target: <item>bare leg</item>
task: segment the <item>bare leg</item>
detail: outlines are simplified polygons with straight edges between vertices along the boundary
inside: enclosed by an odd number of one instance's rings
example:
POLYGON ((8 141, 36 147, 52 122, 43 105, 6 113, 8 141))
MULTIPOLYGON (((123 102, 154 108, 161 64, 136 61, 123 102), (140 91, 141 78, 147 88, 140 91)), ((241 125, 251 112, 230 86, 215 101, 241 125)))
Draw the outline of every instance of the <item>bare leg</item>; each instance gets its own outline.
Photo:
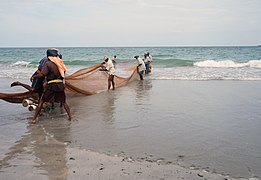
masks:
POLYGON ((143 80, 143 74, 139 74, 140 76, 140 80, 143 80))
POLYGON ((108 90, 110 90, 111 85, 110 76, 108 79, 108 90))
POLYGON ((115 75, 112 75, 111 81, 113 89, 114 91, 115 89, 114 76, 115 75))
POLYGON ((113 80, 112 83, 113 90, 115 90, 115 84, 113 80))
POLYGON ((26 84, 22 83, 18 81, 17 82, 13 82, 11 85, 11 87, 16 86, 21 86, 30 91, 31 92, 35 91, 33 90, 35 89, 30 86, 26 84))
POLYGON ((112 84, 113 90, 115 90, 114 76, 115 75, 109 75, 108 82, 108 91, 110 88, 112 84))
POLYGON ((43 101, 41 99, 40 101, 37 108, 36 107, 36 111, 33 118, 30 122, 32 123, 36 123, 36 120, 38 116, 40 113, 41 109, 43 105, 43 101))
POLYGON ((67 103, 65 102, 66 103, 62 103, 64 108, 66 111, 68 115, 68 120, 71 121, 71 117, 72 119, 70 109, 67 103))

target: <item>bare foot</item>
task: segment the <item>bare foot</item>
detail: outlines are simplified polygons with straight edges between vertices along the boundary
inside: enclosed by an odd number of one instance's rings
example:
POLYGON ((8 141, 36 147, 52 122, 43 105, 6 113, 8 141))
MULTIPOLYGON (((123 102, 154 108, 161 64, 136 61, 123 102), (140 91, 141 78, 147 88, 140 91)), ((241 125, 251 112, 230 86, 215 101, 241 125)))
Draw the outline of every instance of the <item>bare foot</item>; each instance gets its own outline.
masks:
POLYGON ((29 117, 31 118, 27 118, 29 124, 36 124, 36 119, 33 119, 33 117, 29 117))
POLYGON ((15 86, 20 85, 20 82, 16 81, 17 82, 13 82, 11 85, 11 87, 15 86))

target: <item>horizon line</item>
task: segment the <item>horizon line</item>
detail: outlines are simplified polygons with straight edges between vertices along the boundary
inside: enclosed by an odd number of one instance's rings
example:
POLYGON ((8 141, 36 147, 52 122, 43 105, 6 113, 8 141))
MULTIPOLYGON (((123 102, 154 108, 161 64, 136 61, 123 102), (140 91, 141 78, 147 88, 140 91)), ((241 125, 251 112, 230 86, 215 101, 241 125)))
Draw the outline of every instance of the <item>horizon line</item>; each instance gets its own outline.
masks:
POLYGON ((135 45, 121 46, 0 46, 0 48, 48 48, 52 47, 63 48, 145 48, 152 47, 150 48, 167 47, 261 47, 261 44, 257 44, 259 45, 139 45, 133 46, 135 45))

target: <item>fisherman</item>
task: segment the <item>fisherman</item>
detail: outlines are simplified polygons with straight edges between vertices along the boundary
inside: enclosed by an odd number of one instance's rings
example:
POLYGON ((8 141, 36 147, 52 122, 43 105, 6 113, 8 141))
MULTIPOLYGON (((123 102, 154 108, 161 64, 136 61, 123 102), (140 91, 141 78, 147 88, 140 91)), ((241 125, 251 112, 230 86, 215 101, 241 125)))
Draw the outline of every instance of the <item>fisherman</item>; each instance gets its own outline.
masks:
POLYGON ((153 72, 152 71, 152 57, 150 53, 148 51, 147 54, 149 65, 149 73, 153 72))
POLYGON ((147 74, 151 72, 152 66, 152 57, 149 52, 148 52, 144 54, 144 60, 146 69, 145 73, 147 74))
POLYGON ((40 73, 33 76, 32 77, 32 81, 36 78, 46 77, 47 83, 46 87, 42 96, 39 103, 33 118, 32 117, 31 123, 36 123, 36 120, 42 107, 44 102, 60 102, 61 104, 64 108, 68 115, 68 120, 71 120, 71 116, 70 109, 67 103, 66 102, 66 96, 64 91, 65 87, 63 81, 63 80, 65 76, 65 72, 67 69, 64 64, 62 60, 59 57, 58 50, 56 49, 48 49, 47 52, 47 56, 48 60, 47 61, 44 65, 40 73))
POLYGON ((144 72, 146 69, 144 61, 137 55, 133 57, 137 60, 138 65, 137 66, 137 71, 140 77, 140 80, 143 80, 143 76, 144 72))
POLYGON ((108 80, 108 89, 109 91, 112 85, 113 90, 115 90, 115 85, 114 81, 115 71, 114 65, 112 61, 109 57, 105 56, 103 59, 105 60, 103 61, 105 62, 101 63, 101 67, 100 71, 106 71, 108 74, 109 75, 108 80))
MULTIPOLYGON (((47 61, 48 59, 46 55, 45 57, 40 60, 37 70, 34 72, 30 79, 31 83, 32 82, 31 86, 27 84, 25 84, 19 81, 13 82, 11 85, 11 87, 17 86, 21 86, 30 91, 31 92, 37 93, 39 96, 39 101, 43 93, 46 80, 45 81, 45 77, 42 77, 33 79, 32 77, 40 73, 44 65, 47 61)), ((62 54, 58 54, 59 58, 62 59, 62 54)))
POLYGON ((116 58, 117 60, 117 56, 115 54, 112 59, 112 61, 115 67, 116 62, 117 64, 116 58))

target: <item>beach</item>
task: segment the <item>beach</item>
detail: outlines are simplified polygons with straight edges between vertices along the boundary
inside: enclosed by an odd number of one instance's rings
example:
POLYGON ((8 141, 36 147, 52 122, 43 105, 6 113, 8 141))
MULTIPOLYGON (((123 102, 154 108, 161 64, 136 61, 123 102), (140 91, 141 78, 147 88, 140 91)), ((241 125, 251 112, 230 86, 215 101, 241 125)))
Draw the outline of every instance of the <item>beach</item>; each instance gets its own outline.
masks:
MULTIPOLYGON (((144 81, 135 81, 118 89, 89 96, 77 95, 68 95, 68 103, 71 108, 73 120, 69 123, 65 112, 57 106, 52 113, 46 112, 35 125, 30 125, 26 119, 33 116, 33 112, 30 112, 20 104, 13 104, 0 100, 1 118, 0 134, 1 154, 0 179, 67 179, 192 179, 249 179, 254 180, 259 179, 261 163, 260 155, 261 145, 259 140, 261 123, 259 119, 260 115, 259 109, 261 102, 259 94, 261 87, 259 81, 199 81, 165 80, 152 80, 146 77, 144 81)), ((7 78, 1 78, 1 92, 13 91, 11 92, 23 91, 21 87, 10 88, 10 83, 15 79, 7 78)))

